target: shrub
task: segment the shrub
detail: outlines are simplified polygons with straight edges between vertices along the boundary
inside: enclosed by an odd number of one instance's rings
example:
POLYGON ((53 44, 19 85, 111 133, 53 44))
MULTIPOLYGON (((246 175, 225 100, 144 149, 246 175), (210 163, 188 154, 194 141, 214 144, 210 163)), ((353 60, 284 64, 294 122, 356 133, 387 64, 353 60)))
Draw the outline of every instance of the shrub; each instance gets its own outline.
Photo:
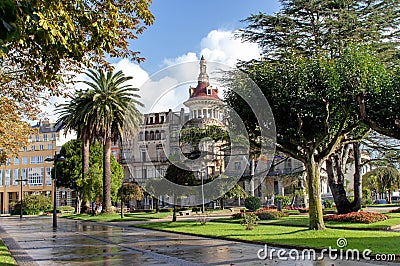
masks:
POLYGON ((245 213, 243 217, 240 222, 241 225, 245 226, 245 229, 248 230, 253 230, 254 228, 258 223, 259 218, 258 217, 256 214, 252 213, 245 213))
MULTIPOLYGON (((52 210, 53 209, 52 202, 51 198, 47 197, 44 195, 39 194, 37 195, 27 195, 23 200, 23 210, 24 214, 31 215, 36 215, 41 213, 42 212, 48 212, 52 210)), ((13 214, 19 214, 20 212, 20 203, 17 203, 13 212, 13 214)))
POLYGON ((333 201, 328 199, 327 199, 325 200, 324 200, 323 204, 325 209, 326 207, 328 209, 333 207, 333 201))
POLYGON ((324 217, 325 222, 326 221, 335 221, 344 222, 361 223, 365 223, 367 224, 385 220, 389 219, 390 217, 386 215, 378 213, 370 212, 352 212, 352 213, 336 215, 329 215, 324 217))
POLYGON ((75 208, 71 206, 61 206, 57 207, 57 212, 64 213, 71 213, 75 212, 75 208))
POLYGON ((255 212, 255 213, 260 220, 269 220, 278 219, 282 217, 287 217, 290 215, 286 213, 281 211, 271 210, 264 210, 262 209, 255 212))
POLYGON ((261 206, 261 202, 260 198, 254 196, 250 196, 245 199, 245 207, 251 211, 254 211, 260 208, 261 206))
POLYGON ((284 207, 285 207, 289 205, 290 203, 290 198, 288 196, 284 196, 280 195, 275 197, 276 202, 275 205, 277 205, 277 202, 280 200, 283 208, 284 207))

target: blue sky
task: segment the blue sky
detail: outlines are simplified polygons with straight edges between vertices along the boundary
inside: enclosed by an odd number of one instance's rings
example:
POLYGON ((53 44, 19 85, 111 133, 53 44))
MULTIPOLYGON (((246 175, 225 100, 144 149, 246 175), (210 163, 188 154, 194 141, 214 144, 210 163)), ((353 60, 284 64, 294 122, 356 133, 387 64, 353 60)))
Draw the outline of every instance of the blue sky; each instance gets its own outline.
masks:
MULTIPOLYGON (((115 70, 122 70, 127 76, 133 76, 132 85, 139 88, 154 74, 168 67, 181 63, 198 61, 203 54, 207 61, 219 63, 229 66, 234 66, 237 59, 248 60, 259 57, 259 51, 256 44, 243 43, 239 40, 233 38, 234 31, 244 27, 245 23, 239 22, 252 14, 256 14, 260 12, 271 14, 279 10, 280 4, 278 0, 185 0, 153 0, 150 9, 155 17, 154 24, 148 27, 137 39, 130 42, 132 50, 141 52, 140 56, 147 59, 139 65, 126 59, 113 58, 109 61, 115 65, 115 70)), ((167 98, 160 99, 160 91, 165 88, 146 90, 140 90, 141 99, 147 108, 142 110, 147 113, 156 100, 176 106, 188 97, 186 87, 168 94, 167 98)), ((43 112, 41 116, 49 117, 53 120, 57 118, 54 114, 54 105, 67 101, 65 99, 52 97, 49 104, 42 108, 43 112)), ((193 81, 195 86, 198 73, 193 73, 193 81)), ((76 80, 83 80, 85 76, 79 75, 76 80)), ((158 85, 163 88, 163 83, 158 85)), ((82 86, 78 83, 77 87, 82 86)))
POLYGON ((201 50, 201 40, 214 30, 229 31, 233 31, 243 27, 245 24, 239 21, 249 16, 258 12, 273 13, 279 10, 279 0, 273 0, 200 0, 154 0, 150 8, 155 17, 155 22, 140 35, 138 39, 131 42, 131 47, 135 50, 141 51, 141 56, 147 58, 145 62, 141 64, 142 68, 151 73, 155 72, 164 66, 163 61, 167 58, 176 58, 189 52, 195 52, 197 55, 201 50))

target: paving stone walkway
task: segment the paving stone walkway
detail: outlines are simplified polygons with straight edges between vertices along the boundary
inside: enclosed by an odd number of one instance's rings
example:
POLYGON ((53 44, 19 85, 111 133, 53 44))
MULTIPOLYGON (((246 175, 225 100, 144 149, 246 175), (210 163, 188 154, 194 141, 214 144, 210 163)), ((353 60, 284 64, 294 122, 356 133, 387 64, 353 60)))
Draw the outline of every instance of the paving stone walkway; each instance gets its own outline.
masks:
POLYGON ((212 239, 129 227, 121 223, 111 225, 65 219, 59 219, 57 229, 53 230, 51 217, 28 217, 21 220, 17 217, 0 217, 0 236, 9 249, 19 265, 99 265, 210 265, 330 265, 353 265, 357 266, 366 265, 379 265, 373 262, 341 261, 333 261, 327 258, 319 261, 307 261, 279 260, 276 256, 272 259, 262 260, 258 259, 257 252, 265 246, 231 241, 212 239))

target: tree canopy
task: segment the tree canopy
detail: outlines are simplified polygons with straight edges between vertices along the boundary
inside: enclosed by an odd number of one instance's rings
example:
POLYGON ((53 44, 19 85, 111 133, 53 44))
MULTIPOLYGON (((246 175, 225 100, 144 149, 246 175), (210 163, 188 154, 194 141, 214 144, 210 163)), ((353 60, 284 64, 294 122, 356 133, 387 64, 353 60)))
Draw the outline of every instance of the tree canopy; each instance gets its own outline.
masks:
MULTIPOLYGON (((269 102, 275 118, 277 138, 277 150, 285 153, 303 162, 307 172, 310 212, 310 229, 324 229, 320 199, 320 171, 322 162, 342 144, 357 141, 379 120, 382 126, 379 130, 393 132, 398 111, 397 62, 396 58, 399 33, 399 2, 379 0, 368 1, 356 0, 337 1, 331 0, 282 0, 282 9, 273 15, 258 14, 252 15, 244 21, 249 24, 237 34, 243 40, 257 43, 261 47, 263 59, 259 61, 241 62, 240 68, 256 82, 269 102), (387 102, 391 106, 384 106, 383 102, 387 102)), ((252 137, 257 136, 257 127, 254 116, 247 105, 235 93, 227 92, 227 101, 241 116, 252 137)))
MULTIPOLYGON (((103 152, 100 144, 96 142, 90 145, 91 154, 89 160, 89 170, 87 175, 83 180, 81 171, 82 163, 82 159, 80 151, 81 143, 79 140, 71 140, 63 145, 59 154, 65 157, 66 161, 59 165, 57 165, 57 185, 73 189, 82 195, 82 199, 92 202, 97 198, 101 200, 102 198, 102 176, 103 152)), ((121 166, 112 155, 111 162, 111 193, 113 201, 118 201, 117 192, 122 183, 123 173, 121 166)))
POLYGON ((13 134, 18 140, 21 135, 18 130, 23 127, 26 131, 27 125, 21 121, 25 119, 35 120, 39 110, 40 103, 46 102, 50 95, 63 95, 65 86, 69 84, 76 73, 81 72, 83 68, 94 66, 109 66, 107 58, 111 57, 128 58, 139 62, 143 60, 138 51, 132 50, 129 40, 135 39, 155 20, 149 9, 152 0, 124 1, 81 1, 21 1, 5 0, 0 2, 0 108, 3 114, 9 115, 20 121, 15 127, 9 127, 9 133, 0 135, 0 149, 8 152, 14 149, 15 143, 11 143, 6 139, 13 134))

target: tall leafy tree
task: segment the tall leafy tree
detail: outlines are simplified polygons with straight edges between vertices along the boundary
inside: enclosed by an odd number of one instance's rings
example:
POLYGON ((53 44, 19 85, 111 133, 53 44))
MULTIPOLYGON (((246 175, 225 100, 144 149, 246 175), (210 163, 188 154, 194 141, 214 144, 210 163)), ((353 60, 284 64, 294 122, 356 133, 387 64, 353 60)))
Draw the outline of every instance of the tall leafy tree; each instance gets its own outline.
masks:
POLYGON ((388 166, 389 167, 379 167, 365 174, 365 178, 370 180, 369 185, 375 184, 374 189, 375 190, 380 193, 386 193, 389 203, 391 202, 391 192, 399 188, 400 188, 400 172, 396 168, 388 166))
MULTIPOLYGON (((176 165, 170 164, 168 167, 164 177, 167 180, 175 184, 181 185, 192 186, 197 184, 194 174, 194 172, 184 169, 183 169, 176 165)), ((170 185, 170 183, 164 181, 166 180, 160 180, 162 181, 158 184, 162 184, 162 188, 157 189, 158 192, 163 191, 167 195, 172 196, 174 200, 174 206, 172 222, 176 222, 176 215, 177 209, 176 202, 176 198, 180 196, 186 196, 177 193, 176 189, 170 185)))
POLYGON ((107 213, 111 211, 110 178, 110 162, 112 141, 119 141, 123 135, 123 127, 126 126, 132 130, 139 128, 142 117, 141 113, 138 111, 137 106, 144 106, 137 99, 141 97, 135 93, 139 90, 126 82, 132 79, 132 77, 125 76, 121 70, 117 72, 98 70, 100 71, 90 70, 86 73, 91 81, 83 81, 89 88, 83 93, 86 104, 80 111, 83 115, 84 119, 84 124, 90 128, 91 134, 97 138, 103 146, 103 154, 104 158, 103 163, 103 212, 107 213))
MULTIPOLYGON (((129 40, 137 38, 147 27, 153 23, 154 18, 149 9, 152 0, 124 1, 92 1, 47 1, 43 0, 35 1, 21 0, 23 1, 3 0, 0 3, 0 103, 1 113, 14 117, 15 125, 9 128, 8 133, 20 139, 20 128, 27 129, 26 119, 35 120, 41 103, 46 102, 50 95, 63 95, 65 86, 70 84, 74 76, 70 73, 78 73, 87 67, 108 65, 106 57, 123 57, 138 61, 144 60, 137 51, 132 50, 129 40), (14 107, 9 109, 10 104, 14 107)), ((8 141, 8 134, 0 134, 0 148, 4 151, 13 151, 15 142, 8 141)))
MULTIPOLYGON (((262 51, 263 60, 259 62, 244 62, 240 66, 252 77, 262 90, 272 108, 277 126, 277 149, 303 162, 306 167, 310 205, 310 229, 323 229, 322 211, 319 197, 320 189, 319 172, 322 162, 345 142, 357 142, 371 125, 367 123, 365 112, 371 103, 367 98, 372 100, 372 95, 377 98, 386 91, 396 99, 391 70, 386 69, 380 61, 393 62, 393 57, 399 53, 396 48, 398 39, 399 9, 400 3, 396 1, 375 0, 371 1, 353 0, 338 1, 330 0, 282 0, 282 9, 273 15, 255 14, 244 20, 249 24, 238 35, 242 40, 258 43, 262 51), (369 44, 372 48, 366 49, 361 46, 369 44), (379 52, 373 55, 373 49, 379 52), (361 121, 368 126, 363 127, 361 121)), ((244 106, 238 102, 232 93, 228 98, 233 107, 242 113, 250 114, 244 106)), ((242 117, 245 124, 255 122, 251 117, 242 117)), ((254 133, 257 129, 251 125, 247 125, 254 133)))
POLYGON ((128 202, 134 200, 141 200, 144 196, 143 190, 142 190, 138 184, 132 183, 124 183, 118 190, 118 197, 120 198, 121 202, 121 219, 124 218, 124 202, 128 202))
MULTIPOLYGON (((275 118, 277 137, 277 150, 287 154, 303 162, 307 173, 308 188, 310 209, 310 229, 324 229, 320 199, 320 170, 323 162, 344 143, 357 141, 364 136, 369 128, 363 126, 359 119, 358 112, 359 108, 355 97, 362 90, 371 92, 383 90, 390 84, 390 74, 373 54, 371 50, 361 47, 350 47, 342 51, 339 57, 332 58, 325 54, 317 54, 309 56, 294 54, 278 61, 264 61, 246 65, 245 70, 258 85, 269 102, 275 118), (354 73, 357 73, 358 82, 353 81, 354 73), (347 64, 352 59, 353 64, 347 64)), ((239 112, 250 107, 232 93, 227 93, 228 103, 239 112)), ((252 135, 257 136, 257 126, 254 122, 255 118, 251 117, 241 117, 252 135)), ((243 86, 239 89, 247 90, 243 86)))

